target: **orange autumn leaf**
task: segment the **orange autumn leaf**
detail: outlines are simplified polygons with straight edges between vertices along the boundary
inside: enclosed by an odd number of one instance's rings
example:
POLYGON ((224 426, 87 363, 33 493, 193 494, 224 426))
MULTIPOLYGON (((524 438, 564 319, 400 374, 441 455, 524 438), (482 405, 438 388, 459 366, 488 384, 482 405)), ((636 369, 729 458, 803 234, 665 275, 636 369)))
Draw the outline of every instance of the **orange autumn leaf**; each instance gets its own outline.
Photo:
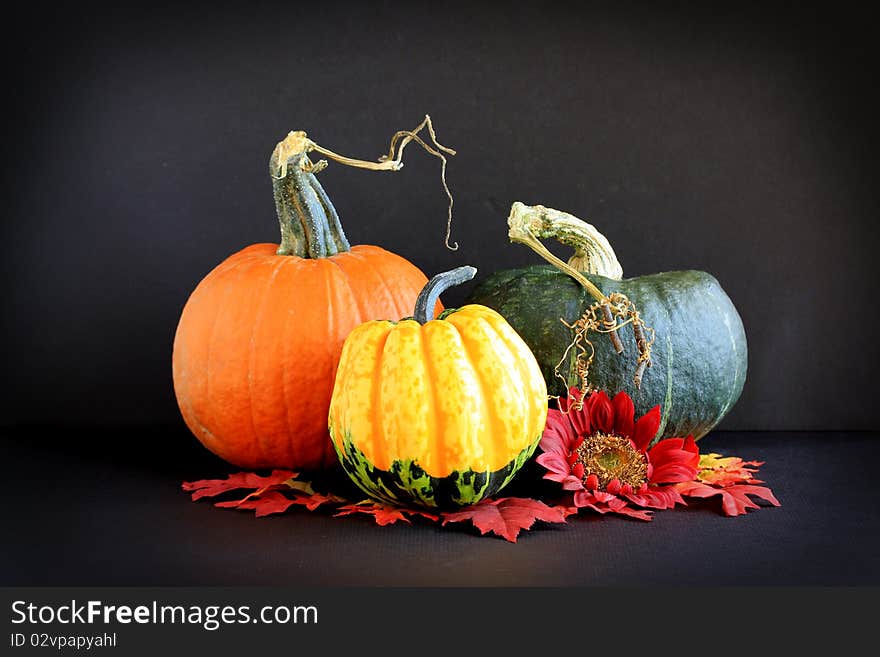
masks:
POLYGON ((738 457, 723 457, 719 454, 711 453, 712 454, 701 455, 699 465, 697 480, 703 483, 724 487, 742 483, 758 484, 764 483, 753 476, 764 463, 757 461, 745 461, 738 457))

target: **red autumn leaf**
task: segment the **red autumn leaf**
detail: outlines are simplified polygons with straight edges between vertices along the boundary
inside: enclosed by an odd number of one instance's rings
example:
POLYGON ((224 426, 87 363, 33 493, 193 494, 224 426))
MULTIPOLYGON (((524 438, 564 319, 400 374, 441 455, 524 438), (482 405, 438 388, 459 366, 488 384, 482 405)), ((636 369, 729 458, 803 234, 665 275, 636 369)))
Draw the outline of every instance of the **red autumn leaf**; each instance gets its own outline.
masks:
POLYGON ((516 542, 520 530, 531 528, 536 520, 553 523, 563 523, 570 510, 562 507, 551 507, 537 500, 526 498, 517 498, 512 497, 486 500, 458 511, 443 513, 443 526, 451 522, 471 521, 476 528, 484 535, 491 532, 511 542, 516 542))
POLYGON ((768 502, 774 506, 781 506, 769 488, 762 486, 739 484, 730 485, 722 488, 712 486, 694 481, 696 482, 684 482, 676 485, 677 490, 684 496, 700 498, 708 498, 719 494, 722 498, 722 509, 727 516, 735 516, 745 514, 748 509, 761 508, 751 500, 749 496, 754 496, 768 502))
POLYGON ((309 511, 313 511, 324 504, 336 504, 346 501, 342 498, 331 494, 327 495, 315 492, 308 494, 297 494, 295 498, 290 501, 293 504, 305 506, 309 511))
POLYGON ((335 516, 344 516, 356 513, 361 513, 372 515, 376 523, 381 526, 393 524, 400 520, 409 523, 411 522, 407 516, 422 516, 433 521, 440 520, 437 516, 421 510, 385 505, 368 501, 365 501, 353 504, 350 504, 340 507, 335 516))
POLYGON ((270 490, 259 495, 249 496, 241 500, 235 501, 231 501, 217 502, 214 506, 226 508, 235 508, 245 510, 255 510, 256 517, 260 517, 273 514, 283 513, 292 505, 298 502, 296 499, 292 499, 285 496, 280 492, 275 490, 270 490))
POLYGON ((282 484, 286 481, 297 476, 296 472, 284 470, 274 470, 269 476, 262 476, 249 472, 241 472, 230 475, 225 479, 201 480, 182 483, 183 491, 192 492, 192 501, 205 497, 213 497, 229 491, 240 489, 250 489, 259 490, 282 484))

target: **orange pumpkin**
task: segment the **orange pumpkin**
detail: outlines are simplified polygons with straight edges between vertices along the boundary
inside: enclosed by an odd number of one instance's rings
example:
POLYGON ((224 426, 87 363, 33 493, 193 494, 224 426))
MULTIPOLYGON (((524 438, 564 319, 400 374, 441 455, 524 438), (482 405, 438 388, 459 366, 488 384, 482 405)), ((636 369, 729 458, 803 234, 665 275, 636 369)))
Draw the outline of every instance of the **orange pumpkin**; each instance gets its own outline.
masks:
POLYGON ((336 369, 344 340, 353 328, 368 320, 409 314, 427 278, 419 269, 405 259, 374 245, 349 247, 334 207, 312 172, 317 169, 307 156, 309 142, 303 132, 293 132, 273 151, 270 166, 282 236, 281 245, 254 244, 227 258, 201 281, 185 304, 174 339, 173 376, 175 393, 183 418, 194 435, 213 453, 243 469, 269 468, 314 469, 329 466, 337 460, 326 426, 336 369))

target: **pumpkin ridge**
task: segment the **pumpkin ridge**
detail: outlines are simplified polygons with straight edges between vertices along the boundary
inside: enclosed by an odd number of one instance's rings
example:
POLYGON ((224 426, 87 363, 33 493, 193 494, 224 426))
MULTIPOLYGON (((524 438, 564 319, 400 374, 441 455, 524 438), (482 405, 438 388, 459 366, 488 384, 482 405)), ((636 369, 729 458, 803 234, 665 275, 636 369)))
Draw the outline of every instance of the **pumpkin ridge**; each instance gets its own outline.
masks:
MULTIPOLYGON (((360 296, 356 294, 351 282, 351 277, 344 267, 337 260, 335 256, 325 259, 332 264, 341 272, 348 290, 352 299, 354 299, 354 307, 357 312, 357 317, 354 321, 354 326, 359 325, 369 318, 363 310, 361 306, 360 296)), ((351 253, 350 251, 344 253, 351 253)))
MULTIPOLYGON (((515 356, 508 343, 506 337, 501 335, 495 328, 487 316, 483 312, 478 314, 480 322, 486 326, 490 334, 495 336, 499 344, 503 346, 511 361, 515 363, 516 370, 513 372, 507 371, 509 378, 505 383, 505 387, 509 386, 515 388, 519 387, 519 393, 518 397, 526 397, 525 380, 519 361, 515 356)), ((527 413, 523 413, 523 423, 520 427, 523 436, 529 436, 533 433, 530 427, 526 426, 531 412, 531 407, 527 413)), ((510 445, 505 443, 504 447, 509 450, 510 445)), ((496 350, 500 346, 496 344, 496 350)))
MULTIPOLYGON (((530 394, 527 383, 531 378, 524 369, 525 362, 516 357, 516 350, 512 348, 510 340, 497 329, 494 323, 494 313, 488 313, 482 310, 479 314, 481 323, 486 325, 490 334, 495 336, 508 354, 515 367, 514 371, 506 370, 508 380, 507 385, 519 388, 519 396, 531 399, 535 396, 530 394)), ((520 428, 522 435, 512 446, 509 442, 504 445, 506 451, 520 451, 522 446, 520 441, 531 440, 530 436, 542 434, 544 421, 534 428, 528 426, 530 417, 532 417, 533 408, 529 407, 523 414, 523 422, 520 428)), ((537 411, 536 417, 543 415, 544 411, 533 409, 537 411)), ((523 343, 521 349, 528 351, 528 347, 523 343)), ((541 400, 546 400, 546 394, 543 394, 541 400)))
MULTIPOLYGON (((216 446, 219 443, 217 437, 203 424, 194 410, 189 395, 184 395, 180 402, 182 406, 185 406, 188 412, 183 412, 184 419, 187 424, 191 421, 196 424, 202 435, 207 438, 211 444, 216 446)), ((214 448, 209 447, 210 451, 216 453, 214 448)))
MULTIPOLYGON (((207 368, 205 390, 205 399, 211 399, 215 396, 212 393, 212 383, 214 379, 214 365, 216 361, 212 356, 216 339, 216 333, 220 318, 227 307, 237 285, 226 283, 222 300, 211 304, 215 312, 212 322, 212 326, 207 343, 207 368)), ((253 269, 257 261, 253 259, 243 259, 222 273, 229 275, 237 274, 233 280, 236 284, 242 278, 243 274, 253 269)), ((220 449, 225 452, 225 446, 221 445, 220 449)), ((204 420, 200 420, 199 424, 204 424, 204 420)), ((253 456, 253 450, 250 450, 250 455, 253 456)))
POLYGON ((254 413, 254 400, 253 377, 254 363, 257 351, 255 341, 258 326, 262 323, 265 314, 265 310, 272 286, 280 270, 285 265, 283 259, 274 268, 271 275, 265 283, 258 310, 255 316, 251 329, 247 376, 248 384, 248 399, 251 424, 261 460, 266 456, 267 452, 264 434, 257 429, 254 413))
POLYGON ((422 331, 429 348, 429 359, 433 359, 431 376, 436 394, 436 411, 438 419, 438 442, 435 453, 443 456, 438 466, 444 470, 430 473, 439 476, 461 465, 453 462, 457 454, 468 454, 482 459, 484 450, 479 437, 479 410, 477 404, 477 386, 476 375, 464 355, 459 332, 452 323, 440 320, 431 320, 423 325, 422 331))
MULTIPOLYGON (((522 385, 522 393, 524 398, 529 400, 530 406, 529 411, 524 417, 523 431, 525 436, 530 436, 542 433, 544 422, 540 422, 540 426, 529 426, 529 418, 542 416, 542 409, 533 407, 533 400, 537 398, 539 390, 532 389, 533 376, 529 369, 528 363, 522 359, 516 358, 516 348, 522 350, 528 348, 513 328, 499 315, 494 313, 482 313, 482 317, 505 347, 514 363, 522 385), (511 331, 513 335, 508 335, 504 328, 505 324, 511 331), (511 344, 514 335, 520 344, 511 344)), ((538 379, 543 380, 541 373, 537 372, 538 379)), ((543 397, 546 398, 546 388, 543 392, 543 397)))
MULTIPOLYGON (((288 404, 289 395, 287 381, 287 373, 289 358, 290 341, 285 341, 282 351, 282 361, 280 369, 282 393, 284 401, 284 414, 288 451, 291 457, 291 462, 299 462, 299 450, 296 445, 298 437, 294 435, 291 427, 290 416, 290 408, 288 404)), ((286 313, 282 329, 282 335, 288 335, 288 329, 291 313, 286 313)), ((289 256, 278 256, 284 258, 285 264, 292 263, 296 264, 299 260, 289 256)))
POLYGON ((437 399, 438 392, 434 383, 436 379, 436 374, 430 354, 429 336, 420 331, 419 338, 422 359, 427 377, 429 393, 429 408, 425 411, 430 413, 428 447, 426 453, 436 455, 441 464, 432 463, 431 467, 439 467, 440 464, 445 465, 446 454, 441 443, 441 439, 445 425, 445 418, 439 410, 439 405, 437 399))
MULTIPOLYGON (((373 266, 371 262, 361 253, 357 253, 354 251, 350 251, 351 255, 356 255, 364 265, 372 271, 377 279, 381 282, 387 293, 387 298, 391 300, 394 306, 396 315, 399 315, 393 319, 398 319, 406 315, 410 309, 400 310, 400 303, 391 286, 379 268, 373 266)), ((382 247, 374 247, 380 249, 382 247)))
MULTIPOLYGON (((447 319, 451 325, 455 327, 461 339, 462 349, 465 359, 474 375, 480 395, 480 405, 487 410, 492 421, 490 425, 487 429, 490 439, 486 441, 484 447, 485 451, 484 460, 487 464, 495 462, 496 452, 496 445, 493 437, 496 422, 498 418, 494 408, 489 402, 491 391, 487 393, 486 383, 477 367, 470 348, 466 333, 463 329, 454 322, 447 319)), ((460 316, 460 312, 449 316, 450 317, 460 316)))
MULTIPOLYGON (((332 341, 336 340, 338 335, 340 322, 336 315, 335 309, 338 308, 339 288, 336 281, 336 276, 333 275, 334 267, 330 256, 319 260, 320 265, 319 270, 324 281, 325 300, 322 305, 326 310, 326 321, 327 323, 325 335, 332 341)), ((322 462, 326 457, 326 453, 322 453, 322 462)))
MULTIPOLYGON (((389 447, 385 439, 385 432, 379 417, 381 397, 381 388, 380 375, 386 347, 390 332, 387 328, 381 333, 376 347, 374 365, 370 381, 370 394, 371 402, 369 416, 373 434, 376 438, 374 443, 382 453, 383 461, 390 461, 389 454, 389 447)), ((377 454, 374 454, 374 459, 378 462, 377 454)))

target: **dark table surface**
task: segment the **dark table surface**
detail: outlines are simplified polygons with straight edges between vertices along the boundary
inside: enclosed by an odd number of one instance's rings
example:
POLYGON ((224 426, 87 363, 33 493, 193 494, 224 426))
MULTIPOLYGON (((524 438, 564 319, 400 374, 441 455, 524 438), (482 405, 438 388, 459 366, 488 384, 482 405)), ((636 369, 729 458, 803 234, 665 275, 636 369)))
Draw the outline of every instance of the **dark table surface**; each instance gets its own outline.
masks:
MULTIPOLYGON (((183 428, 94 429, 18 428, 0 431, 0 460, 4 467, 3 541, 0 550, 0 585, 127 585, 444 586, 687 585, 880 585, 880 519, 878 494, 880 435, 873 433, 714 433, 700 442, 701 449, 767 462, 760 474, 782 502, 782 508, 764 508, 734 519, 721 516, 716 501, 681 510, 658 512, 652 522, 583 514, 564 526, 542 526, 520 535, 518 544, 480 535, 466 526, 441 528, 426 522, 379 527, 367 516, 335 518, 328 512, 310 512, 297 508, 282 516, 256 519, 251 513, 214 508, 209 502, 192 503, 180 487, 180 481, 222 476, 235 470, 203 450, 183 428)), ((532 483, 527 472, 512 492, 528 495, 532 483)))

